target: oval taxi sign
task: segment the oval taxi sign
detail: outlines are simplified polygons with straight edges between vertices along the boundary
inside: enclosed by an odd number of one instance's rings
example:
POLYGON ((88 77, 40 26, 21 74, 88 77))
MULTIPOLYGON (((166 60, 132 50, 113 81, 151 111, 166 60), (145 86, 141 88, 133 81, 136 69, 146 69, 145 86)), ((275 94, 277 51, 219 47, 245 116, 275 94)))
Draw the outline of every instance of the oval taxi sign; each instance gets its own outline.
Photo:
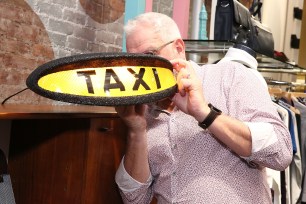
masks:
POLYGON ((176 81, 172 71, 172 64, 166 59, 159 57, 140 54, 120 53, 94 53, 92 54, 86 54, 78 55, 57 59, 44 64, 33 71, 27 79, 27 86, 33 91, 38 94, 51 99, 72 103, 91 105, 111 106, 136 104, 154 102, 173 95, 176 91, 176 81))

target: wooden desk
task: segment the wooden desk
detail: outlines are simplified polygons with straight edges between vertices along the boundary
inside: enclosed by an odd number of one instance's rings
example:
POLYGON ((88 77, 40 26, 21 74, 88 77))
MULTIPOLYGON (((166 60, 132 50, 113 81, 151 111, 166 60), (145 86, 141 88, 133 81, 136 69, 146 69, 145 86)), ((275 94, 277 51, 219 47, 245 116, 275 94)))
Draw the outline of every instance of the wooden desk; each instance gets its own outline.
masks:
POLYGON ((61 106, 8 105, 0 106, 0 120, 11 120, 11 131, 9 157, 9 172, 11 176, 15 199, 17 204, 83 204, 122 203, 121 199, 114 180, 115 173, 118 166, 124 153, 125 145, 125 128, 123 124, 116 114, 113 108, 109 107, 77 106, 73 105, 61 106))

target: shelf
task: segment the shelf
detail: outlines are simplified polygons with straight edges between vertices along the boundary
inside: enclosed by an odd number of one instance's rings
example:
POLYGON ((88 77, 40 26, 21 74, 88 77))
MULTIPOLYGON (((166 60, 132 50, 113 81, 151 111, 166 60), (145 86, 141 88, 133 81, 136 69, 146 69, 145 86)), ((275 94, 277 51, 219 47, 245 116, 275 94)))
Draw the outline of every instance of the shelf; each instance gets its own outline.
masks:
MULTIPOLYGON (((185 39, 184 42, 185 42, 187 59, 192 60, 200 64, 215 63, 224 57, 228 49, 234 45, 234 43, 229 41, 225 41, 203 40, 193 40, 185 39)), ((296 73, 305 74, 306 70, 291 63, 290 62, 282 61, 278 59, 269 57, 259 53, 256 53, 256 59, 258 63, 258 71, 269 72, 277 72, 296 73)))

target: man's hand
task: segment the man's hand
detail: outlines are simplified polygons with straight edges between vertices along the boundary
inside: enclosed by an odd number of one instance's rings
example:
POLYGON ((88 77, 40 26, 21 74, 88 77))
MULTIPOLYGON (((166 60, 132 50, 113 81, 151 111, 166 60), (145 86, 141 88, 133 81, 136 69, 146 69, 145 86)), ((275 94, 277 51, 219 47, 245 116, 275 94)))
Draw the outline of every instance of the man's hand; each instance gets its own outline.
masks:
POLYGON ((178 94, 177 92, 172 99, 172 100, 179 109, 188 114, 194 117, 199 121, 202 121, 210 111, 210 110, 206 101, 203 94, 202 83, 196 75, 194 70, 192 66, 188 61, 180 59, 176 59, 171 61, 173 67, 177 73, 178 94))
POLYGON ((146 120, 144 116, 145 111, 147 107, 148 106, 141 104, 137 104, 139 105, 125 106, 119 106, 115 107, 115 109, 117 112, 120 118, 124 121, 130 132, 135 133, 145 132, 146 130, 147 125, 146 120))

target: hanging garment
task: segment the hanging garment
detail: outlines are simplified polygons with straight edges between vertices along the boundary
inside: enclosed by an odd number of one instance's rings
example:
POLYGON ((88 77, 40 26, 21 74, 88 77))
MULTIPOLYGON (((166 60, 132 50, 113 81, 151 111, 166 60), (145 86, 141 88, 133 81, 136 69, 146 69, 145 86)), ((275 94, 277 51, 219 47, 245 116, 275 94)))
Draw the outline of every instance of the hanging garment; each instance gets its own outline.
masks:
POLYGON ((306 155, 306 149, 305 145, 306 137, 306 106, 297 99, 296 97, 292 96, 292 100, 294 104, 295 107, 300 111, 301 115, 301 139, 300 137, 301 142, 300 145, 301 149, 302 167, 303 173, 302 171, 302 176, 304 179, 302 186, 301 199, 302 202, 306 202, 306 184, 305 177, 306 155))
POLYGON ((224 62, 233 61, 238 62, 244 65, 249 68, 250 68, 251 72, 268 88, 267 84, 265 80, 262 75, 262 74, 259 73, 257 69, 258 65, 256 58, 255 58, 247 52, 241 49, 233 47, 232 47, 230 48, 229 48, 226 54, 220 61, 220 62, 224 62))
POLYGON ((302 185, 302 171, 301 154, 300 147, 299 143, 298 128, 296 117, 296 113, 297 115, 298 113, 293 111, 294 107, 282 101, 279 101, 279 105, 283 107, 288 110, 289 116, 289 126, 290 134, 292 134, 292 142, 294 143, 295 147, 295 151, 293 157, 293 159, 289 167, 290 169, 290 191, 291 203, 297 203, 299 199, 301 193, 302 185))

